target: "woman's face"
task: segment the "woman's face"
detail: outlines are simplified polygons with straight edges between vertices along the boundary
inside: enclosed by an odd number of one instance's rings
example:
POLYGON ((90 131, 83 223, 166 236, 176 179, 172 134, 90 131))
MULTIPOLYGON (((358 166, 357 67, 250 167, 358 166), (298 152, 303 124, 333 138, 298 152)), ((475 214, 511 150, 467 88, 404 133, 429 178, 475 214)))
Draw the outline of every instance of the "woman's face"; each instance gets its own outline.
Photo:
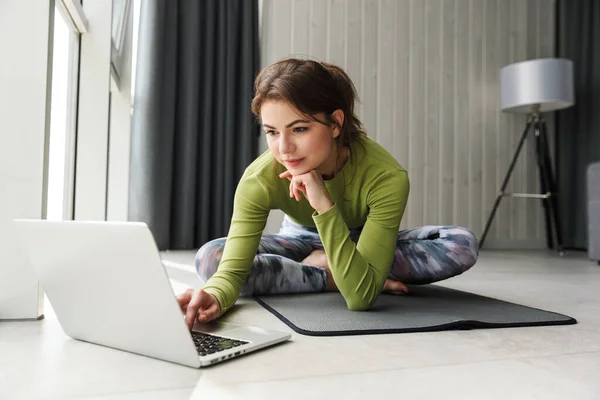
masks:
MULTIPOLYGON (((300 112, 284 101, 266 101, 261 108, 261 116, 263 128, 266 133, 268 146, 271 153, 282 165, 294 175, 300 175, 315 169, 324 175, 328 175, 335 170, 337 153, 335 139, 339 134, 339 129, 319 123, 302 116, 300 112)), ((324 120, 324 114, 315 116, 320 120, 324 120)))

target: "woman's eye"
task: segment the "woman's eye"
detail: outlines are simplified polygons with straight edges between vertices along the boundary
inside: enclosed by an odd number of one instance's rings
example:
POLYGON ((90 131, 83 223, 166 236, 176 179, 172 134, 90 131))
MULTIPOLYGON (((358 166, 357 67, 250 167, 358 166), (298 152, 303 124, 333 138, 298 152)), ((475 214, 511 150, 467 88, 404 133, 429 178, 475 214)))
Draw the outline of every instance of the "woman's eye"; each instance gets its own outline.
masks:
POLYGON ((268 130, 270 131, 266 131, 266 134, 270 136, 272 136, 276 134, 277 132, 273 130, 268 130))
POLYGON ((294 132, 304 132, 309 128, 303 127, 296 127, 295 129, 294 127, 294 132))

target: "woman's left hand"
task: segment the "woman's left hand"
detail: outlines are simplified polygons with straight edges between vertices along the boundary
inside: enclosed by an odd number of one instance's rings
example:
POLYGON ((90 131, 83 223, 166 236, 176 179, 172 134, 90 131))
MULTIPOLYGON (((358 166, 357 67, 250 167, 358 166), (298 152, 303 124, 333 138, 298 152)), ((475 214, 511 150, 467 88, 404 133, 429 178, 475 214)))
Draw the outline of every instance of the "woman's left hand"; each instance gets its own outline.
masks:
POLYGON ((294 197, 298 202, 301 198, 301 192, 306 197, 313 209, 314 209, 320 214, 328 210, 334 205, 328 192, 321 175, 316 170, 312 170, 308 172, 300 175, 293 176, 290 171, 286 171, 279 175, 280 178, 287 178, 290 182, 290 197, 294 197))

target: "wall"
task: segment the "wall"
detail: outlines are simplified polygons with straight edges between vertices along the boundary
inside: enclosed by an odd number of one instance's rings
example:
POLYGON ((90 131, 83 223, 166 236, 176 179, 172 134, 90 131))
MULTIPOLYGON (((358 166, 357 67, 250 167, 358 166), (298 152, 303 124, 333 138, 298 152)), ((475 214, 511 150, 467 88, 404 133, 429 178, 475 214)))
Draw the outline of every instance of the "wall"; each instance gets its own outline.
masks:
POLYGON ((47 157, 47 134, 50 111, 49 107, 52 61, 50 53, 54 15, 54 2, 40 2, 33 13, 31 5, 26 2, 0 0, 0 46, 3 56, 0 70, 0 319, 36 318, 43 313, 43 296, 34 273, 29 264, 25 253, 19 246, 9 222, 14 218, 40 219, 45 217, 46 195, 44 168, 47 157))
MULTIPOLYGON (((343 66, 356 84, 361 102, 357 109, 368 133, 386 147, 409 172, 412 190, 401 228, 432 224, 464 225, 480 236, 525 124, 524 117, 501 113, 499 109, 499 69, 508 64, 529 59, 554 56, 554 0, 263 0, 261 17, 262 66, 289 55, 308 55, 343 66)), ((545 245, 543 220, 540 200, 504 198, 501 203, 485 247, 541 247, 545 245)), ((532 140, 516 166, 508 192, 537 192, 538 186, 532 140)), ((266 231, 278 231, 282 213, 273 213, 266 231)), ((549 118, 550 135, 554 132, 553 119, 549 118)))

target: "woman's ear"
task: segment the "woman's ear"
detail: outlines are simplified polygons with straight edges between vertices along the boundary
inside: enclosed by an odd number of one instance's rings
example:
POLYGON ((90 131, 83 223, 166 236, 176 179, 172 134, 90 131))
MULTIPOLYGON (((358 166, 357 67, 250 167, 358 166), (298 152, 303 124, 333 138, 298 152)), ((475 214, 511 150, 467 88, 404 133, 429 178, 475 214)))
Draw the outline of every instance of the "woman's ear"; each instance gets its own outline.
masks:
POLYGON ((343 126, 344 120, 344 113, 341 109, 337 109, 332 113, 332 117, 334 120, 338 125, 334 125, 334 138, 338 137, 340 134, 340 127, 343 126))

